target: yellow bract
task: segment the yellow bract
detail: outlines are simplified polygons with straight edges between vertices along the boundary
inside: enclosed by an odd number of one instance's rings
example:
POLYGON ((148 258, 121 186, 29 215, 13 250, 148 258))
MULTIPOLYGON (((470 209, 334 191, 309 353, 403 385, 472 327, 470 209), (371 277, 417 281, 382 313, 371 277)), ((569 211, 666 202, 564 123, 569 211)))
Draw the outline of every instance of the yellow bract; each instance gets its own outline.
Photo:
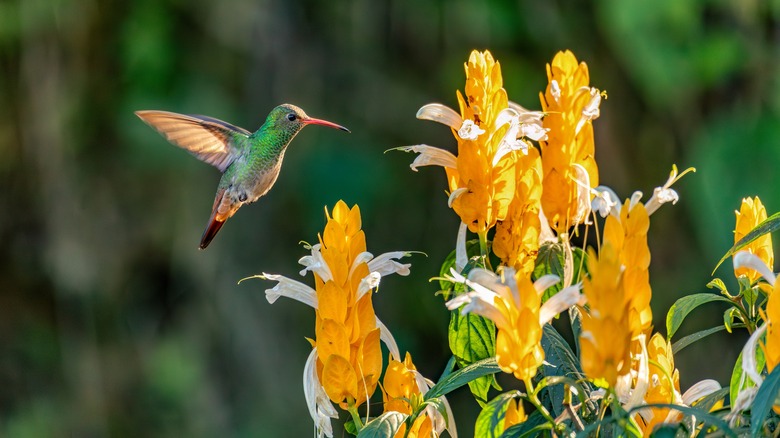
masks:
POLYGON ((539 248, 539 237, 541 229, 539 214, 541 206, 542 186, 541 182, 542 174, 541 160, 537 149, 529 148, 528 155, 519 155, 516 161, 516 173, 517 177, 514 197, 509 205, 506 219, 497 223, 495 235, 493 241, 493 251, 502 261, 504 265, 512 267, 518 272, 529 275, 533 272, 537 253, 539 248))
POLYGON ((547 141, 540 141, 543 160, 543 187, 542 206, 552 228, 559 233, 565 232, 585 219, 583 212, 578 201, 578 193, 581 189, 575 181, 578 175, 574 165, 582 166, 589 178, 589 187, 596 187, 598 183, 598 171, 594 155, 594 142, 592 125, 588 117, 583 118, 583 111, 593 97, 592 93, 595 89, 589 88, 589 75, 587 66, 584 62, 578 63, 573 53, 567 50, 556 54, 551 64, 547 64, 548 87, 540 97, 543 110, 546 114, 544 121, 544 127, 549 129, 547 141))
POLYGON ((361 227, 360 211, 357 205, 350 209, 340 200, 333 209, 332 216, 326 212, 328 220, 320 240, 321 252, 332 278, 322 278, 315 272, 316 290, 318 305, 315 328, 318 359, 317 367, 321 383, 330 399, 346 409, 350 401, 360 406, 373 393, 382 370, 382 357, 380 345, 380 331, 377 327, 370 292, 358 297, 358 288, 362 279, 368 275, 369 271, 366 262, 354 263, 357 256, 366 251, 365 237, 361 227))
MULTIPOLYGON (((649 275, 650 253, 647 241, 647 235, 649 228, 649 216, 643 204, 638 203, 629 209, 630 205, 628 199, 621 210, 621 223, 624 235, 619 239, 622 243, 620 250, 620 260, 624 268, 623 277, 623 285, 629 301, 629 321, 632 339, 643 333, 649 335, 652 328, 652 311, 650 305, 652 293, 649 281, 649 275)), ((607 230, 605 230, 605 239, 607 230)))
MULTIPOLYGON (((767 218, 766 210, 759 198, 743 198, 740 209, 736 214, 736 224, 734 232, 734 242, 736 243, 746 235, 761 222, 767 218)), ((771 235, 766 233, 742 249, 756 255, 768 266, 770 270, 773 268, 773 251, 771 235)), ((735 269, 735 277, 746 276, 752 284, 761 276, 758 272, 752 269, 745 267, 735 269)))
POLYGON ((542 330, 539 321, 539 315, 541 303, 541 296, 534 286, 528 275, 518 273, 515 278, 520 303, 497 297, 495 301, 496 308, 505 316, 506 324, 497 323, 496 356, 499 367, 505 372, 512 373, 518 380, 529 381, 534 377, 538 368, 544 360, 544 352, 541 346, 542 330))
MULTIPOLYGON (((385 412, 392 411, 399 412, 409 415, 413 413, 413 407, 410 401, 421 400, 422 395, 416 381, 416 368, 412 362, 411 354, 407 353, 403 362, 399 362, 391 358, 387 368, 383 382, 383 395, 385 412)), ((433 425, 431 419, 423 413, 413 423, 407 435, 405 422, 396 433, 395 437, 431 437, 433 425)))
MULTIPOLYGON (((644 399, 646 404, 680 404, 679 396, 680 392, 679 373, 675 368, 671 344, 664 339, 662 335, 654 333, 647 345, 647 350, 649 362, 649 370, 650 380, 648 389, 644 399)), ((655 426, 665 422, 676 422, 682 418, 682 414, 678 412, 670 416, 671 410, 667 408, 651 408, 652 419, 645 421, 643 417, 637 416, 639 424, 643 426, 644 436, 650 436, 655 426)))
POLYGON ((455 132, 458 145, 457 168, 446 168, 450 192, 460 189, 467 189, 452 202, 452 207, 473 233, 485 233, 494 226, 497 220, 503 220, 506 216, 508 207, 513 197, 515 178, 514 154, 507 154, 494 166, 492 162, 507 127, 495 128, 496 117, 500 111, 508 107, 507 94, 503 87, 500 65, 488 51, 483 52, 473 51, 465 65, 466 77, 465 96, 458 91, 458 98, 461 116, 465 122, 471 122, 485 132, 473 138, 463 138, 455 132))
POLYGON ((616 226, 619 231, 620 225, 615 217, 609 215, 605 227, 605 238, 598 256, 591 250, 588 257, 588 270, 590 277, 583 280, 583 290, 590 306, 590 312, 583 316, 582 325, 583 330, 580 340, 582 369, 590 378, 603 378, 609 385, 614 387, 618 377, 629 372, 630 368, 629 348, 631 335, 628 318, 629 300, 625 293, 619 255, 614 243, 606 238, 607 232, 616 226))

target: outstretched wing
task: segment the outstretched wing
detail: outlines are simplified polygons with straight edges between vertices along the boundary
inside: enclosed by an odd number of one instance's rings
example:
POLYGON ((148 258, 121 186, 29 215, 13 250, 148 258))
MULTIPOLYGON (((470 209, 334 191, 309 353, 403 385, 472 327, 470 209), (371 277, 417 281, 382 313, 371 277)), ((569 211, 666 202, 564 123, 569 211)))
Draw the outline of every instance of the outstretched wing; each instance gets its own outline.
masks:
POLYGON ((170 142, 188 151, 199 159, 218 168, 222 173, 230 165, 239 153, 235 145, 242 144, 241 138, 250 136, 250 132, 244 129, 220 120, 205 116, 193 115, 185 115, 163 111, 148 110, 134 112, 137 116, 150 126, 156 130, 170 142))

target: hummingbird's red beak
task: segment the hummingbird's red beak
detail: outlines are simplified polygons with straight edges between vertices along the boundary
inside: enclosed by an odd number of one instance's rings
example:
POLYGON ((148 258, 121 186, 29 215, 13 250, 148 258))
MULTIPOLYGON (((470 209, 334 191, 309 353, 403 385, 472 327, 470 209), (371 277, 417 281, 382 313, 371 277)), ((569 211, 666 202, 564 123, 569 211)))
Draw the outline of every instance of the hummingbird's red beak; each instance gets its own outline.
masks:
POLYGON ((325 126, 337 129, 348 132, 352 132, 346 128, 340 125, 327 121, 321 119, 311 118, 307 118, 302 122, 306 125, 313 124, 325 126))

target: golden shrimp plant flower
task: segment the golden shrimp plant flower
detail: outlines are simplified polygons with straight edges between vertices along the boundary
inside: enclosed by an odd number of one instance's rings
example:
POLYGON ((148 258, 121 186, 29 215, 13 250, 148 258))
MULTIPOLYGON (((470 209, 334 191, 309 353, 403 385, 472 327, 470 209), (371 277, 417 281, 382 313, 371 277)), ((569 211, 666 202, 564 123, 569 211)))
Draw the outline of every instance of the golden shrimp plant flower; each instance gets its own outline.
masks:
MULTIPOLYGON (((589 304, 589 312, 582 318, 582 332, 580 336, 581 360, 582 368, 586 375, 595 379, 604 379, 610 387, 614 387, 619 377, 627 374, 630 370, 630 348, 631 335, 628 317, 629 300, 626 296, 623 284, 622 268, 618 251, 614 243, 605 238, 598 257, 594 251, 589 251, 587 266, 591 277, 583 279, 583 290, 589 304)), ((613 216, 608 216, 606 227, 621 227, 613 216)))
MULTIPOLYGON (((423 396, 434 383, 427 379, 418 372, 412 361, 411 355, 407 353, 403 361, 390 358, 383 380, 383 396, 385 412, 393 411, 411 415, 423 401, 423 396)), ((423 413, 417 417, 407 433, 407 427, 404 423, 394 435, 399 438, 408 437, 413 438, 422 437, 439 436, 447 426, 446 421, 442 414, 431 406, 428 406, 423 413)), ((442 398, 447 414, 447 418, 452 418, 452 413, 446 398, 442 398)), ((450 422, 449 431, 450 436, 457 437, 457 432, 454 422, 450 422)))
POLYGON ((316 309, 315 338, 311 342, 314 347, 305 367, 304 378, 304 390, 310 413, 317 427, 319 436, 332 436, 330 419, 338 416, 331 402, 339 404, 343 409, 359 406, 373 395, 382 370, 382 355, 379 341, 383 341, 397 361, 400 357, 398 348, 391 334, 375 315, 372 303, 372 291, 377 288, 381 277, 390 274, 408 275, 410 265, 398 262, 409 252, 390 252, 375 257, 366 250, 365 235, 361 228, 360 210, 356 204, 350 209, 342 200, 334 206, 331 214, 326 210, 327 223, 318 244, 311 246, 311 255, 299 259, 304 268, 300 273, 314 272, 315 288, 283 276, 264 273, 257 277, 278 282, 273 288, 266 290, 266 298, 272 304, 282 295, 302 302, 316 309))
MULTIPOLYGON (((743 198, 741 205, 740 210, 736 212, 736 223, 734 233, 734 240, 735 244, 740 240, 759 224, 767 218, 767 211, 758 196, 754 198, 743 198)), ((746 246, 743 250, 756 255, 768 267, 772 268, 774 260, 772 242, 770 233, 760 237, 746 246)), ((741 267, 734 270, 736 277, 746 276, 751 284, 755 282, 761 275, 756 271, 745 267, 741 267)))
POLYGON ((598 89, 590 87, 588 67, 584 62, 578 62, 574 54, 569 50, 556 53, 551 64, 547 65, 548 85, 544 93, 539 94, 545 117, 542 125, 547 131, 547 138, 540 141, 543 169, 543 185, 542 208, 552 228, 560 234, 585 221, 590 210, 591 188, 598 186, 598 170, 595 160, 595 150, 592 121, 600 115, 599 108, 602 96, 598 89))
POLYGON ((471 269, 467 279, 454 270, 451 270, 451 280, 468 286, 472 290, 447 301, 446 306, 451 310, 461 308, 461 314, 472 313, 493 320, 498 330, 496 344, 496 356, 499 367, 505 372, 513 374, 517 379, 528 382, 535 376, 537 369, 544 361, 544 352, 541 346, 542 327, 559 313, 578 303, 584 304, 578 286, 571 286, 563 289, 542 305, 541 296, 545 290, 559 281, 558 277, 551 275, 544 276, 532 283, 529 276, 506 267, 499 276, 491 271, 479 268, 471 269))
MULTIPOLYGON (((720 389, 720 385, 716 380, 706 379, 693 385, 684 394, 680 394, 679 372, 675 367, 671 343, 658 333, 654 333, 648 342, 643 354, 647 355, 649 366, 649 384, 644 396, 644 404, 672 404, 680 406, 690 406, 696 401, 720 389)), ((684 417, 680 411, 668 408, 653 407, 640 410, 637 419, 645 437, 650 437, 656 426, 662 424, 678 423, 684 417)))
POLYGON ((510 102, 504 89, 500 66, 489 51, 473 51, 465 65, 466 77, 465 93, 457 92, 460 113, 440 104, 427 104, 417 112, 417 118, 443 123, 451 128, 458 144, 457 156, 445 150, 427 145, 418 145, 399 148, 419 154, 410 167, 415 171, 419 166, 438 165, 445 168, 450 194, 448 203, 472 232, 483 235, 498 222, 505 219, 514 195, 516 174, 515 153, 527 154, 531 146, 527 139, 540 140, 548 134, 542 126, 542 113, 527 110, 510 102))

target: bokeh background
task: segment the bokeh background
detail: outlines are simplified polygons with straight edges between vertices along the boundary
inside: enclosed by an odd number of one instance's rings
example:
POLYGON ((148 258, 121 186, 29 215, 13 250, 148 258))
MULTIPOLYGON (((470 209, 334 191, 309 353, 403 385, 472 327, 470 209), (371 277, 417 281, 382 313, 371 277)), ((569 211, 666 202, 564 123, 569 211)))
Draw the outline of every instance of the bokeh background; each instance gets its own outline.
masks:
MULTIPOLYGON (((377 312, 424 374, 437 379, 449 357, 446 339, 448 314, 429 279, 454 245, 459 218, 446 207, 444 172, 435 167, 410 172, 411 154, 383 151, 401 145, 425 143, 454 149, 449 129, 414 117, 417 108, 432 101, 456 106, 455 90, 464 87, 463 63, 472 49, 490 49, 500 62, 509 98, 529 108, 540 108, 538 94, 546 85, 545 65, 558 50, 570 49, 590 66, 591 84, 610 93, 595 124, 597 157, 602 181, 625 198, 638 188, 648 195, 666 180, 672 164, 699 169, 675 186, 682 200, 675 206, 665 206, 653 216, 650 235, 655 326, 663 333, 667 308, 682 295, 704 291, 714 265, 731 244, 735 210, 744 196, 760 195, 771 213, 780 209, 776 170, 780 161, 780 1, 700 1, 582 1, 360 0, 327 2, 263 0, 189 1, 5 0, 0 7, 0 433, 12 437, 67 436, 312 436, 312 424, 304 404, 301 377, 315 318, 310 308, 287 299, 268 305, 262 292, 273 283, 251 280, 237 286, 238 279, 265 271, 297 277, 302 240, 313 242, 325 223, 323 208, 341 199, 361 206, 369 251, 415 250, 411 277, 386 277, 374 302, 377 312), (296 103, 312 115, 349 126, 353 134, 308 127, 289 149, 281 176, 270 194, 232 218, 206 251, 196 250, 220 174, 169 144, 132 114, 135 109, 156 109, 211 115, 254 131, 271 108, 282 102, 296 103)), ((704 377, 726 384, 745 335, 721 333, 688 348, 676 357, 683 389, 704 377)), ((463 389, 451 397, 462 436, 470 436, 479 407, 463 389)), ((682 334, 722 323, 722 308, 710 303, 684 324, 682 334)), ((730 286, 736 284, 728 267, 717 272, 730 286)))

